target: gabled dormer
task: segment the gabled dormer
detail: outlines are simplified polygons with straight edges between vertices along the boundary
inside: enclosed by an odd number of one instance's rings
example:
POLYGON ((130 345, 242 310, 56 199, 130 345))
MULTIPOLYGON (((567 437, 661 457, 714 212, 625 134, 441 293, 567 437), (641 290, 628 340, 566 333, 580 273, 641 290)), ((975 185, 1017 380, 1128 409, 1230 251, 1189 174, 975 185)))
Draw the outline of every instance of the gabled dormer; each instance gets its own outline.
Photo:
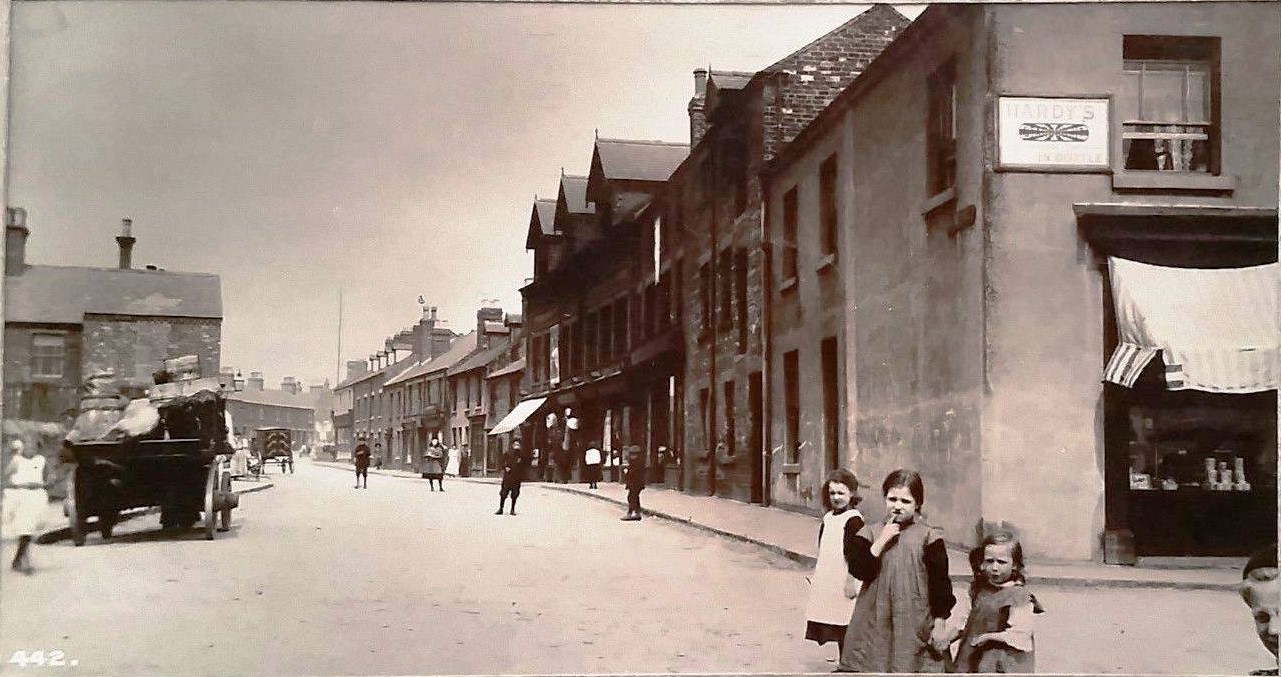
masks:
POLYGON ((555 224, 558 231, 564 234, 567 251, 578 251, 591 242, 600 238, 601 234, 596 223, 596 207, 587 195, 588 177, 562 174, 557 201, 555 207, 555 224))
POLYGON ((674 170, 682 163, 689 153, 689 145, 683 143, 610 139, 598 138, 595 144, 591 169, 587 182, 587 198, 595 203, 599 226, 606 234, 623 223, 634 223, 639 214, 662 189, 674 170))
POLYGON ((534 280, 540 279, 556 267, 561 257, 563 249, 563 235, 555 230, 556 201, 543 199, 535 199, 527 232, 526 249, 534 251, 534 280))

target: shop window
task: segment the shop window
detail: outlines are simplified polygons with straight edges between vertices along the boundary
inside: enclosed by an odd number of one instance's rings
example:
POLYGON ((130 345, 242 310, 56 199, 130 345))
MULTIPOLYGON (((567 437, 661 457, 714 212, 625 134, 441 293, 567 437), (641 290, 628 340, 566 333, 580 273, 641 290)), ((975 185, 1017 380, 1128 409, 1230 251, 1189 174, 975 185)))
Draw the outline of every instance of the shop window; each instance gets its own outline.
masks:
POLYGON ((948 60, 927 78, 927 174, 928 186, 931 195, 936 195, 954 186, 956 178, 956 66, 954 60, 948 60))
POLYGON ((784 441, 786 462, 790 464, 799 463, 799 425, 800 421, 799 372, 799 360, 798 351, 793 350, 784 353, 783 367, 784 387, 783 400, 785 412, 785 434, 784 441))
POLYGON ((838 192, 837 177, 838 157, 834 153, 824 161, 820 168, 820 239, 821 251, 824 256, 833 256, 837 253, 838 243, 838 192))
POLYGON ((794 280, 797 276, 798 264, 797 257, 798 199, 798 189, 794 187, 783 196, 783 227, 780 270, 783 282, 794 280))
POLYGON ((38 334, 32 334, 31 365, 31 373, 34 378, 60 378, 64 375, 66 358, 66 336, 61 334, 38 334))
POLYGON ((1123 40, 1123 91, 1118 94, 1117 103, 1122 121, 1122 149, 1126 169, 1211 173, 1215 171, 1218 142, 1217 107, 1219 38, 1189 37, 1125 36, 1123 40))

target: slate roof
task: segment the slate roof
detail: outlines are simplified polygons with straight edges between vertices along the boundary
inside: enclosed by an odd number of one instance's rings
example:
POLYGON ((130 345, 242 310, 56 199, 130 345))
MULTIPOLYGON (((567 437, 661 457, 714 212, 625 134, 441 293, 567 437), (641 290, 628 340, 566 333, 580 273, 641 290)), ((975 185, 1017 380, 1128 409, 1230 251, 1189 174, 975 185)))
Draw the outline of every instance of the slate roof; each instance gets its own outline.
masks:
POLYGON ((382 370, 371 372, 367 372, 355 375, 341 381, 332 389, 336 391, 344 389, 364 380, 372 377, 377 374, 382 372, 382 370))
POLYGON ((83 324, 85 314, 180 317, 222 319, 221 285, 219 276, 213 274, 88 267, 32 265, 18 275, 6 276, 4 280, 4 320, 8 322, 83 324))
POLYGON ((523 371, 526 365, 526 358, 521 358, 489 374, 487 378, 495 378, 509 375, 523 371))
POLYGON ((604 179, 623 180, 665 182, 690 153, 688 143, 608 139, 601 138, 596 140, 593 164, 594 169, 598 162, 604 179))
POLYGON ((588 178, 583 176, 569 175, 562 175, 558 199, 564 199, 567 211, 571 214, 595 214, 595 208, 593 204, 589 204, 587 200, 587 194, 588 178))
POLYGON ((307 409, 315 410, 315 399, 304 394, 298 395, 286 391, 273 389, 265 389, 263 390, 248 390, 232 393, 227 399, 253 404, 307 409))
POLYGON ((385 385, 392 385, 416 378, 448 368, 462 359, 476 349, 476 332, 473 330, 467 334, 457 338, 452 341, 448 350, 440 355, 433 359, 420 361, 411 368, 403 372, 395 378, 389 380, 385 385))
POLYGON ((739 90, 744 89, 755 75, 755 72, 727 71, 716 71, 714 70, 710 72, 708 80, 709 85, 714 85, 716 89, 725 90, 739 90))
POLYGON ((449 368, 448 374, 451 376, 484 367, 507 351, 510 347, 510 340, 497 340, 488 348, 474 353, 453 367, 449 368))

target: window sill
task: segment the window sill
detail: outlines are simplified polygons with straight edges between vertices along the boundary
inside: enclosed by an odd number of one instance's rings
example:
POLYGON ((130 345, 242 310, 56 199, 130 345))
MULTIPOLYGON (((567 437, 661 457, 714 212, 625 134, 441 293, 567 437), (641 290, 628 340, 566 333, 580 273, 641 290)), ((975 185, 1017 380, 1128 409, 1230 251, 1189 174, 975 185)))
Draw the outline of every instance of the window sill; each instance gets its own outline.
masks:
POLYGON ((922 216, 928 217, 932 215, 936 212, 950 206, 954 206, 957 199, 955 187, 950 187, 931 197, 924 202, 921 207, 921 212, 922 216))
POLYGON ((1131 170, 1118 170, 1112 174, 1112 185, 1114 189, 1127 190, 1159 190, 1219 192, 1230 193, 1235 190, 1237 182, 1236 176, 1220 176, 1198 173, 1166 171, 1131 170))
POLYGON ((831 269, 835 266, 836 258, 835 252, 824 256, 820 259, 818 264, 816 267, 816 272, 823 273, 831 269))
POLYGON ((779 292, 786 292, 796 288, 798 284, 798 279, 794 275, 782 281, 779 286, 779 292))
POLYGON ((798 463, 786 463, 782 465, 781 470, 782 474, 787 475, 799 475, 801 471, 801 465, 798 463))

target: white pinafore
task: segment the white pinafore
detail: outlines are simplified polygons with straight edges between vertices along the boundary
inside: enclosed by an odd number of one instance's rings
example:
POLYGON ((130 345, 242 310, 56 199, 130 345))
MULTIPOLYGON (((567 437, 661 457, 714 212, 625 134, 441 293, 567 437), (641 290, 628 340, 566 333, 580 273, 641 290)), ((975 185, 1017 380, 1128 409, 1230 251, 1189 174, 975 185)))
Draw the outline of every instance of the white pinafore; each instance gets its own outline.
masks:
POLYGON ((849 575, 844 553, 844 538, 847 520, 856 518, 863 519, 858 509, 850 508, 839 514, 827 513, 823 518, 823 526, 815 569, 811 579, 810 593, 806 611, 806 620, 830 625, 845 626, 850 622, 856 600, 845 596, 845 583, 849 575))

